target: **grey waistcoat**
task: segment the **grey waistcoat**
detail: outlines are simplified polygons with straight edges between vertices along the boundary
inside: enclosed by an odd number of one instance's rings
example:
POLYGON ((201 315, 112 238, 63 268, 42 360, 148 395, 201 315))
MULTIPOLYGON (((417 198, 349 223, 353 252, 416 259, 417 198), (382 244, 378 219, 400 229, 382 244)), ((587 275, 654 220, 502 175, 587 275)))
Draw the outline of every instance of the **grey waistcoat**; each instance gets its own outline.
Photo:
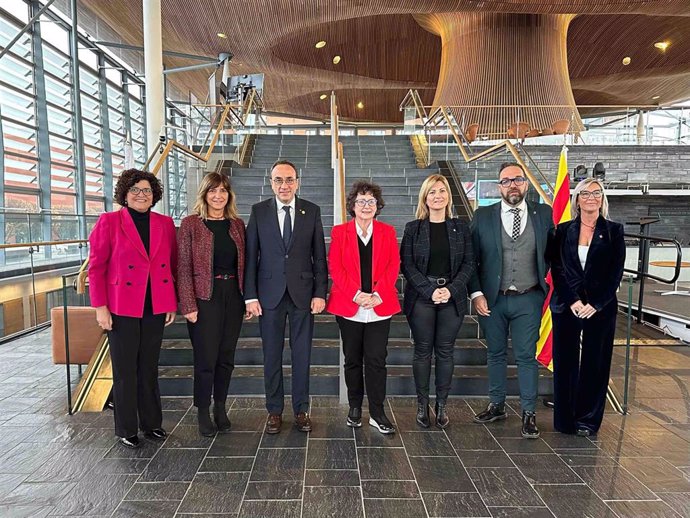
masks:
POLYGON ((536 241, 533 226, 528 220, 525 229, 515 242, 505 231, 503 225, 501 225, 501 235, 503 254, 503 264, 500 290, 504 291, 514 286, 519 291, 524 291, 538 284, 538 280, 536 250, 536 241))

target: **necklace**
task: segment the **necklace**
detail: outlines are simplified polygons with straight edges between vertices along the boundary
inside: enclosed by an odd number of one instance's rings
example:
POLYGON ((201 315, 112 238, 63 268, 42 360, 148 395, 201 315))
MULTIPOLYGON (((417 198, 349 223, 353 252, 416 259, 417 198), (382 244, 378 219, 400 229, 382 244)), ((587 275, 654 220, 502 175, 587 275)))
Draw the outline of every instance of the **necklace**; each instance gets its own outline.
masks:
POLYGON ((207 216, 207 219, 210 220, 223 220, 226 218, 223 216, 219 217, 215 217, 207 216))
POLYGON ((581 224, 590 229, 594 230, 596 225, 597 224, 591 225, 590 225, 581 220, 581 224))

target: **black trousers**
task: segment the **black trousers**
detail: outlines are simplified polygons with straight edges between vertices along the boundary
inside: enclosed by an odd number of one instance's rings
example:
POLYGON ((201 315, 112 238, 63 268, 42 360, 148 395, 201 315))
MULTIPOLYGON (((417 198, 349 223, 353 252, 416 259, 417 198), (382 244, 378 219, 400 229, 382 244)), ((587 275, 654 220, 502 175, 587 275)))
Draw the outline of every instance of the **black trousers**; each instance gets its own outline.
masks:
POLYGON ((145 432, 162 427, 162 412, 158 379, 158 364, 166 314, 146 314, 141 318, 128 317, 112 314, 113 325, 108 334, 113 375, 113 393, 115 432, 118 437, 130 437, 136 435, 139 428, 145 432))
POLYGON ((418 403, 427 404, 429 400, 429 388, 432 352, 435 357, 435 373, 436 395, 437 401, 443 401, 447 399, 451 384, 454 370, 454 351, 455 341, 463 321, 465 314, 459 315, 454 300, 444 304, 435 304, 431 301, 418 298, 408 318, 414 342, 413 370, 415 381, 418 403))
POLYGON ((198 314, 196 323, 187 322, 194 353, 194 403, 196 407, 206 408, 210 406, 212 393, 215 402, 225 402, 234 365, 235 352, 242 324, 245 306, 239 287, 237 279, 214 279, 212 298, 207 301, 197 299, 198 314))
POLYGON ((579 319, 569 309, 561 313, 553 313, 554 414, 554 427, 560 432, 573 433, 579 428, 584 427, 596 434, 602 422, 605 407, 616 324, 617 302, 613 301, 588 319, 579 319))
POLYGON ((387 348, 391 319, 387 319, 368 323, 357 322, 338 316, 336 319, 340 329, 343 345, 343 350, 345 358, 344 369, 350 407, 362 407, 366 378, 366 391, 368 399, 370 416, 378 417, 384 414, 383 404, 386 396, 386 387, 387 371, 386 366, 387 348))
POLYGON ((310 309, 301 309, 296 306, 287 291, 276 308, 270 309, 262 308, 262 315, 259 320, 264 356, 264 378, 266 397, 266 406, 269 413, 274 414, 282 414, 284 407, 283 360, 286 319, 289 323, 290 337, 292 382, 292 405, 294 414, 309 411, 309 375, 314 319, 310 309))

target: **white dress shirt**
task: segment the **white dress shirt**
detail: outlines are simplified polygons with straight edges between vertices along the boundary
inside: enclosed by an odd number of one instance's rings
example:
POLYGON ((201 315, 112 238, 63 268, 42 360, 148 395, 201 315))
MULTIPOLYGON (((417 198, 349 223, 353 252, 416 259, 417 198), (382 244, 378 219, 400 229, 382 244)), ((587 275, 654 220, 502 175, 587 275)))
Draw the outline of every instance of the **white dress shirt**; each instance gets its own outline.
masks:
MULTIPOLYGON (((527 225, 528 213, 526 201, 524 199, 517 207, 512 207, 503 200, 501 200, 501 204, 500 213, 502 225, 504 230, 508 236, 512 237, 513 226, 515 215, 514 213, 510 212, 513 208, 518 208, 521 219, 520 224, 520 235, 523 233, 527 225)), ((470 296, 471 300, 472 300, 481 295, 483 295, 483 291, 475 291, 470 296)))
POLYGON ((285 204, 276 197, 277 214, 279 226, 281 236, 283 235, 283 231, 286 212, 283 207, 287 206, 291 207, 290 211, 291 219, 291 229, 294 230, 295 218, 295 202, 296 198, 294 196, 289 204, 285 204))
MULTIPOLYGON (((359 306, 357 313, 351 317, 343 317, 349 320, 362 323, 366 323, 375 322, 391 318, 391 316, 380 316, 376 314, 373 308, 367 309, 359 306)), ((356 222, 355 225, 358 237, 366 246, 372 238, 374 226, 372 221, 368 227, 366 236, 364 236, 364 232, 356 222)), ((359 289, 352 300, 354 301, 361 292, 359 289)), ((377 291, 372 293, 381 298, 377 291)), ((372 262, 373 260, 373 253, 372 255, 372 262)), ((372 265, 372 272, 373 270, 373 263, 372 265)))

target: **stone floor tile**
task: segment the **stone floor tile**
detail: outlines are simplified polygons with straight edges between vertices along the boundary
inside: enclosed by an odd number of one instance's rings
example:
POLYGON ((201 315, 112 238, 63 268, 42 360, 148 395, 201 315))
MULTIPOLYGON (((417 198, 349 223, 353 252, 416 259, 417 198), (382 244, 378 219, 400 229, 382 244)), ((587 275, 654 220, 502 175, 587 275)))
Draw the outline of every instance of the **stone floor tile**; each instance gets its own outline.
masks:
POLYGON ((255 456, 261 439, 261 432, 238 432, 234 431, 226 434, 217 434, 209 450, 208 456, 219 457, 248 456, 255 456))
POLYGON ((306 449, 260 449, 257 454, 255 463, 250 478, 253 481, 302 481, 304 476, 304 472, 306 449))
POLYGON ((366 480, 362 482, 362 492, 365 499, 369 498, 376 499, 419 499, 420 495, 418 486, 415 480, 406 481, 398 480, 366 480))
POLYGON ((130 489, 123 500, 146 501, 181 501, 190 485, 190 482, 136 482, 130 489))
POLYGON ((593 467, 585 466, 572 468, 589 487, 601 498, 605 500, 653 500, 657 497, 644 485, 626 470, 622 467, 600 466, 593 467))
POLYGON ((606 504, 613 509, 618 517, 623 518, 635 518, 639 517, 650 518, 678 518, 678 514, 664 501, 610 501, 606 504))
POLYGON ((351 439, 322 439, 318 440, 310 440, 307 451, 307 469, 357 469, 357 458, 355 446, 355 441, 351 439))
POLYGON ((615 513, 610 510, 597 494, 596 494, 587 486, 583 484, 573 484, 569 485, 535 485, 534 488, 555 516, 567 518, 583 518, 587 517, 606 518, 611 518, 615 517, 615 513))
POLYGON ((421 432, 401 432, 400 434, 406 451, 408 456, 455 456, 455 451, 445 434, 430 433, 425 431, 421 432))
POLYGON ((427 516, 422 500, 418 499, 364 499, 364 506, 367 518, 399 518, 404 516, 406 518, 426 518, 427 516))
POLYGON ((176 481, 187 482, 193 479, 203 459, 206 454, 206 450, 200 449, 161 449, 151 461, 141 476, 140 482, 153 482, 176 481))
POLYGON ((120 502, 137 480, 138 475, 123 475, 102 474, 98 475, 90 475, 81 480, 57 505, 52 514, 59 516, 78 516, 85 515, 108 516, 115 510, 120 502))
POLYGON ((257 501, 245 500, 242 504, 241 510, 239 514, 239 518, 301 518, 302 501, 298 500, 289 500, 257 501))
POLYGON ((360 473, 363 480, 413 480, 414 478, 409 462, 404 450, 400 448, 358 448, 357 450, 360 473))
POLYGON ((578 475, 556 454, 512 454, 509 456, 526 479, 532 484, 542 483, 545 484, 577 484, 582 482, 578 475))
POLYGON ((246 491, 245 498, 249 500, 292 500, 302 498, 302 491, 303 487, 302 480, 296 481, 281 481, 259 482, 252 481, 248 483, 246 491))
POLYGON ((476 490, 460 460, 456 457, 411 457, 410 462, 421 492, 471 492, 476 490))
POLYGON ((334 518, 356 518, 364 516, 360 489, 356 487, 305 487, 304 494, 302 514, 302 518, 321 518, 325 517, 334 518))
POLYGON ((488 517, 492 516, 478 493, 474 492, 461 492, 457 493, 447 492, 442 493, 422 493, 422 497, 424 501, 429 517, 449 517, 453 516, 466 517, 488 517))
POLYGON ((123 501, 112 515, 113 518, 173 518, 179 505, 178 501, 123 501))
POLYGON ((238 513, 240 508, 248 478, 248 473, 199 473, 194 479, 179 507, 179 512, 210 513, 238 513))
POLYGON ((516 468, 469 468, 467 471, 487 506, 507 506, 511 507, 532 506, 540 506, 544 504, 529 484, 516 468))
POLYGON ((305 477, 305 486, 359 486, 361 482, 359 476, 359 472, 357 469, 349 470, 334 470, 330 469, 320 470, 315 470, 307 469, 305 477))

